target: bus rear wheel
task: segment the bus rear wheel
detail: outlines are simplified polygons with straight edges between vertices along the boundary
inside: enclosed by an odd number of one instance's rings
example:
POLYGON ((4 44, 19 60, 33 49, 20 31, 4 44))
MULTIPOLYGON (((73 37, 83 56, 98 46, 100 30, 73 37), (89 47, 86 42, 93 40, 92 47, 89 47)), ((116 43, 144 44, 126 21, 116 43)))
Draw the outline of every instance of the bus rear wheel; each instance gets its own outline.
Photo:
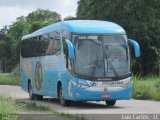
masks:
POLYGON ((33 92, 32 90, 32 86, 30 81, 29 83, 28 90, 29 94, 29 98, 32 100, 34 100, 36 96, 33 92))
POLYGON ((34 94, 32 88, 31 82, 29 82, 29 86, 28 89, 29 87, 28 93, 29 91, 29 98, 32 100, 43 100, 43 96, 34 94))
POLYGON ((69 106, 70 102, 69 100, 65 100, 63 90, 63 88, 61 84, 59 87, 59 96, 60 104, 63 106, 69 106))
POLYGON ((109 101, 105 101, 107 106, 114 106, 116 102, 116 100, 107 100, 109 101))
POLYGON ((43 96, 41 95, 35 95, 35 99, 38 100, 43 100, 43 96))

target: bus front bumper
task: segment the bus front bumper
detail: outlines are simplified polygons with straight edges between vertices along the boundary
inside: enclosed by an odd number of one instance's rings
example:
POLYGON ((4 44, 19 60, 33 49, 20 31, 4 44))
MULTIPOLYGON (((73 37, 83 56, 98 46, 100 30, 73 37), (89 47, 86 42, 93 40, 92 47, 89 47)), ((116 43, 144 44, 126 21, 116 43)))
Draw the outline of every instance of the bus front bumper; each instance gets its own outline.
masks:
POLYGON ((127 100, 132 98, 132 86, 126 87, 128 88, 124 88, 117 90, 107 91, 103 90, 105 91, 94 91, 86 89, 85 89, 78 87, 74 86, 73 89, 72 98, 71 96, 72 100, 77 101, 98 101, 113 100, 127 100))

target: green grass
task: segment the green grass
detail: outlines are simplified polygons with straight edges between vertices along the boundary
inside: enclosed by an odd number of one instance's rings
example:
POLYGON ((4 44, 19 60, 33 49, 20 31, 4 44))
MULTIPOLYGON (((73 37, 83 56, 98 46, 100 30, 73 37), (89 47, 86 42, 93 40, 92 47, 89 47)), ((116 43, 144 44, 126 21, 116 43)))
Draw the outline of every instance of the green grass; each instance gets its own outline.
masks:
POLYGON ((0 96, 0 120, 2 114, 5 115, 6 119, 8 119, 10 117, 13 119, 11 120, 18 120, 18 113, 27 112, 27 113, 34 112, 43 112, 53 114, 55 114, 64 118, 67 118, 71 120, 87 120, 84 117, 84 116, 73 115, 64 113, 63 112, 59 112, 53 109, 51 109, 48 107, 43 106, 39 105, 37 105, 35 101, 28 102, 17 100, 16 100, 2 96, 0 96), (9 115, 13 115, 11 116, 9 115))
POLYGON ((159 101, 160 99, 160 78, 154 76, 150 76, 145 78, 141 78, 137 76, 134 76, 133 79, 133 98, 137 99, 141 99, 146 100, 146 99, 151 100, 155 100, 159 101))
POLYGON ((35 102, 28 102, 28 103, 16 100, 2 96, 0 96, 0 114, 15 114, 21 112, 27 112, 34 111, 43 112, 47 112, 51 111, 50 108, 42 106, 37 106, 35 102))
POLYGON ((4 97, 5 96, 0 96, 0 114, 16 114, 18 110, 18 108, 16 104, 12 99, 4 97))
POLYGON ((32 101, 30 102, 16 101, 16 103, 19 107, 19 110, 22 109, 20 110, 25 112, 26 111, 31 112, 32 111, 45 112, 51 112, 51 109, 49 107, 39 106, 35 103, 37 102, 32 101))
POLYGON ((41 105, 37 105, 35 101, 30 101, 32 102, 28 101, 26 102, 24 101, 17 101, 17 104, 22 107, 21 108, 24 112, 26 108, 27 111, 35 111, 44 112, 48 112, 52 114, 53 113, 61 117, 70 119, 71 120, 87 120, 83 117, 85 116, 75 115, 69 114, 62 112, 58 112, 57 110, 49 108, 50 107, 46 107, 41 105))
POLYGON ((18 108, 16 104, 12 99, 4 97, 5 96, 0 96, 0 119, 5 120, 9 120, 10 119, 14 120, 18 120, 18 114, 17 116, 18 111, 17 113, 18 109, 18 108))
POLYGON ((36 112, 51 112, 49 108, 41 106, 37 106, 36 103, 33 102, 29 103, 20 102, 16 100, 2 96, 0 96, 0 119, 8 120, 10 119, 14 120, 18 120, 18 114, 24 112, 25 112, 29 113, 33 111, 36 112))
POLYGON ((19 85, 20 84, 19 81, 19 74, 5 73, 1 73, 0 76, 0 85, 19 85))

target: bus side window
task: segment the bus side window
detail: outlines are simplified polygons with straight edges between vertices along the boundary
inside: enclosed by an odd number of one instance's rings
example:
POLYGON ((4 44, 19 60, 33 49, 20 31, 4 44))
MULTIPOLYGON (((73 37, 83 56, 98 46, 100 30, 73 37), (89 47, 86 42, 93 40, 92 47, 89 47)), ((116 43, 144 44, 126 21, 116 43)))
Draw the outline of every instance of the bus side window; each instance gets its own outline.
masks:
POLYGON ((34 37, 32 43, 31 48, 32 46, 32 55, 30 56, 35 57, 36 57, 36 54, 37 42, 38 37, 34 37))
POLYGON ((66 67, 67 69, 68 67, 68 49, 67 45, 65 41, 66 38, 67 40, 67 32, 66 31, 62 31, 62 35, 63 49, 64 56, 66 67))
POLYGON ((31 41, 33 39, 29 38, 26 42, 26 57, 30 57, 31 55, 31 51, 30 47, 31 41))
POLYGON ((58 32, 52 32, 54 33, 50 33, 49 36, 49 41, 48 39, 49 43, 48 48, 46 50, 46 54, 48 55, 55 54, 60 51, 60 33, 58 32))
POLYGON ((32 50, 33 48, 32 47, 31 38, 29 38, 27 39, 22 41, 21 46, 21 54, 23 58, 32 57, 31 54, 32 54, 32 50))
POLYGON ((42 56, 46 55, 46 51, 48 47, 49 42, 48 37, 48 35, 41 35, 43 36, 39 36, 37 40, 36 54, 36 56, 42 56))
POLYGON ((72 62, 68 57, 68 47, 66 41, 65 43, 65 39, 70 39, 71 38, 71 34, 67 31, 63 30, 65 31, 62 31, 62 37, 63 45, 64 57, 66 64, 66 68, 70 69, 68 70, 72 72, 72 66, 73 62, 72 64, 73 60, 72 62))
POLYGON ((47 34, 45 35, 43 35, 43 39, 42 43, 41 43, 43 47, 43 52, 42 50, 44 56, 45 54, 46 56, 46 51, 48 47, 49 43, 49 39, 48 41, 49 37, 49 35, 47 34))
POLYGON ((26 57, 34 57, 35 56, 34 52, 35 46, 34 47, 34 42, 33 42, 35 38, 30 38, 28 41, 28 56, 26 57))
POLYGON ((21 43, 21 55, 24 59, 26 56, 26 48, 25 50, 26 46, 26 41, 28 40, 23 40, 21 43))
POLYGON ((36 40, 37 44, 36 49, 36 56, 40 56, 41 49, 39 48, 41 48, 40 43, 40 42, 42 38, 42 36, 38 36, 38 39, 36 40))
POLYGON ((60 51, 60 33, 61 32, 57 31, 55 32, 54 33, 54 53, 56 53, 60 51))
POLYGON ((49 43, 47 51, 46 49, 46 54, 49 55, 53 54, 54 52, 54 35, 55 34, 51 33, 49 35, 49 43))

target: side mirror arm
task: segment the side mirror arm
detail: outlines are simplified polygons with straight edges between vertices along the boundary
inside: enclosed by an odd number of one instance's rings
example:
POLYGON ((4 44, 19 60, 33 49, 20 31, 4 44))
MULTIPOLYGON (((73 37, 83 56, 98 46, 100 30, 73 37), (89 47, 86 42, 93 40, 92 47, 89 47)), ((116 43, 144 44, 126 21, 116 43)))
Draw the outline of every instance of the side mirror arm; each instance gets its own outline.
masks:
POLYGON ((129 39, 129 43, 131 43, 132 44, 134 48, 135 56, 138 57, 140 56, 140 46, 139 45, 135 40, 129 39))
POLYGON ((69 39, 64 40, 66 41, 68 48, 68 54, 70 59, 74 59, 74 47, 72 43, 69 39))

